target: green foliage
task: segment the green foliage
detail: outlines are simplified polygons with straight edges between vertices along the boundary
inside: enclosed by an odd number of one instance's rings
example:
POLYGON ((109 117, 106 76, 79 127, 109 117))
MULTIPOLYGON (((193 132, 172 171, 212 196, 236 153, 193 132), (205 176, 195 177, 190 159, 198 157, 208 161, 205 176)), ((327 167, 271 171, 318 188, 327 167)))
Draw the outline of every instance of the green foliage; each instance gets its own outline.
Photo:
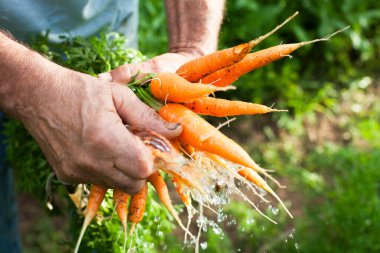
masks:
POLYGON ((266 242, 270 242, 272 238, 277 237, 285 232, 286 232, 286 221, 288 217, 278 204, 273 207, 272 208, 273 203, 269 204, 260 203, 256 201, 261 210, 267 210, 263 212, 279 224, 275 224, 268 220, 257 212, 253 210, 253 208, 246 203, 239 201, 234 201, 227 206, 226 210, 234 220, 236 218, 236 225, 230 230, 236 231, 238 241, 235 241, 233 248, 243 250, 243 252, 258 252, 266 242), (272 209, 275 210, 272 214, 272 209))
POLYGON ((32 193, 40 200, 45 201, 45 186, 47 178, 51 171, 49 166, 39 147, 30 134, 28 133, 20 122, 15 120, 8 120, 4 125, 3 133, 6 137, 5 141, 7 146, 6 153, 7 153, 7 157, 15 171, 16 177, 16 181, 18 189, 23 191, 32 193), (32 175, 35 180, 30 180, 32 175))
POLYGON ((37 51, 45 55, 51 60, 64 66, 77 71, 93 75, 109 71, 125 63, 141 62, 147 59, 140 51, 125 47, 126 41, 125 37, 117 33, 100 33, 99 36, 94 36, 87 39, 80 37, 62 37, 62 43, 58 44, 53 44, 47 41, 47 34, 43 36, 38 36, 32 40, 31 47, 37 51))
POLYGON ((140 11, 139 28, 139 49, 143 52, 150 57, 166 52, 168 47, 167 44, 168 40, 167 38, 166 19, 164 5, 164 1, 146 1, 138 7, 140 11))
MULTIPOLYGON (((340 144, 338 140, 334 142, 309 143, 305 132, 292 136, 288 135, 280 139, 267 129, 269 141, 260 144, 259 153, 263 154, 262 160, 263 166, 270 169, 274 168, 280 176, 286 178, 288 195, 285 199, 292 200, 291 211, 298 210, 298 214, 292 226, 287 220, 280 219, 280 224, 267 230, 258 237, 258 248, 256 240, 248 240, 244 237, 238 244, 248 245, 256 251, 295 252, 296 246, 300 252, 377 252, 379 248, 377 236, 380 230, 378 225, 379 215, 380 188, 379 173, 380 152, 377 140, 378 136, 378 121, 380 114, 369 80, 365 78, 351 84, 349 89, 341 91, 339 98, 339 106, 335 105, 331 111, 323 111, 324 117, 319 116, 310 126, 300 125, 306 131, 318 131, 319 124, 327 119, 333 118, 335 123, 340 123, 341 130, 335 134, 335 137, 342 135, 351 136, 350 144, 346 146, 340 144), (362 106, 368 110, 359 110, 362 106), (295 229, 286 230, 289 226, 295 229)), ((244 224, 244 211, 238 212, 238 205, 232 205, 236 217, 242 217, 240 222, 244 224)), ((265 224, 265 220, 261 222, 256 224, 265 224)))
MULTIPOLYGON (((281 175, 286 175, 289 195, 285 199, 289 200, 290 196, 293 196, 293 202, 290 209, 293 214, 297 210, 298 214, 291 223, 281 209, 277 216, 271 216, 278 222, 276 226, 255 213, 247 204, 234 202, 228 207, 227 212, 237 219, 237 227, 231 230, 237 231, 237 238, 234 242, 234 250, 244 246, 243 252, 309 252, 377 252, 380 248, 380 244, 378 240, 380 213, 380 150, 376 148, 361 150, 354 146, 342 147, 335 144, 326 144, 308 153, 299 157, 297 153, 297 146, 292 146, 290 150, 284 150, 282 146, 266 146, 266 160, 274 168, 282 168, 278 171, 281 175), (278 163, 284 167, 277 167, 278 163), (294 199, 299 199, 296 203, 294 199)), ((232 236, 236 237, 236 232, 232 232, 232 236)))

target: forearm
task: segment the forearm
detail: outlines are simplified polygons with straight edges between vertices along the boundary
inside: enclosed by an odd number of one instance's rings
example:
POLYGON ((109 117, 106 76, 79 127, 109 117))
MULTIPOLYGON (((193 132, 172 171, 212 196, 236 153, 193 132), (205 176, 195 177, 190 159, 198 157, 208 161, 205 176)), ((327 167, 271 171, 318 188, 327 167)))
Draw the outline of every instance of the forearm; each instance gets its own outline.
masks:
POLYGON ((189 53, 198 56, 207 54, 216 50, 217 46, 219 32, 221 24, 223 18, 224 0, 165 0, 165 6, 167 14, 167 18, 169 33, 169 52, 189 53))
POLYGON ((11 39, 0 32, 0 109, 20 119, 39 145, 50 165, 59 179, 68 182, 73 182, 95 184, 110 188, 117 188, 129 193, 136 193, 144 183, 145 179, 153 173, 153 161, 150 151, 145 147, 144 143, 125 128, 125 124, 153 130, 169 138, 177 137, 182 129, 177 124, 173 124, 163 121, 154 110, 139 100, 131 90, 123 85, 118 85, 84 74, 70 70, 53 63, 36 53, 11 39))
POLYGON ((0 109, 10 115, 22 119, 33 113, 35 107, 40 99, 38 94, 44 94, 39 91, 42 89, 48 89, 48 85, 52 83, 54 76, 58 75, 57 70, 62 68, 44 58, 37 53, 18 43, 7 36, 4 33, 0 32, 0 109))

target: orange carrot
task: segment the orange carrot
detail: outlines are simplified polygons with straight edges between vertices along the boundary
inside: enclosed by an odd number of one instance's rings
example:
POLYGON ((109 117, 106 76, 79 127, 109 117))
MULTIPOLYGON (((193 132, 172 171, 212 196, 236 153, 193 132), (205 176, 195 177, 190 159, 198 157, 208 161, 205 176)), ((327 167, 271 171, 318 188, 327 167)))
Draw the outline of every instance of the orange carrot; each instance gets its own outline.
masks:
POLYGON ((152 95, 156 98, 164 101, 175 102, 182 102, 191 101, 198 98, 208 95, 217 91, 223 91, 227 90, 226 88, 216 87, 212 85, 208 85, 192 83, 174 73, 159 73, 156 77, 151 80, 150 85, 150 91, 152 95))
POLYGON ((255 184, 261 188, 268 192, 274 197, 278 200, 290 217, 293 218, 292 214, 291 214, 277 194, 273 191, 261 176, 255 172, 255 171, 244 168, 244 169, 239 170, 238 173, 249 181, 255 184))
POLYGON ((249 43, 245 43, 233 47, 217 51, 213 53, 197 58, 186 63, 179 68, 176 72, 180 76, 191 82, 196 82, 206 75, 214 72, 220 69, 231 65, 241 60, 246 54, 250 52, 252 47, 249 43))
POLYGON ((134 230, 135 225, 139 223, 143 218, 143 217, 145 210, 146 203, 148 192, 148 188, 147 184, 144 184, 143 188, 136 194, 132 195, 129 206, 129 213, 128 220, 132 222, 132 225, 130 230, 130 234, 132 234, 134 230))
POLYGON ((182 183, 182 182, 178 177, 174 177, 173 176, 172 181, 174 184, 176 190, 181 199, 186 206, 191 206, 191 198, 189 192, 185 191, 184 187, 186 186, 182 183))
POLYGON ((91 221, 95 216, 104 198, 107 191, 108 190, 104 188, 93 184, 92 186, 91 184, 90 194, 88 200, 88 204, 85 213, 84 221, 82 227, 76 246, 74 252, 76 253, 78 252, 81 241, 86 230, 91 221))
POLYGON ((125 231, 127 226, 128 208, 128 202, 130 198, 130 195, 121 191, 122 190, 114 189, 113 192, 113 199, 115 206, 116 211, 124 229, 125 231))
POLYGON ((186 107, 199 114, 214 116, 220 117, 231 116, 246 114, 264 114, 270 112, 283 111, 287 110, 281 110, 273 109, 264 105, 245 102, 239 101, 232 101, 228 100, 209 97, 203 97, 188 103, 184 104, 186 107))
POLYGON ((281 24, 268 33, 258 38, 247 43, 242 44, 229 48, 217 51, 207 55, 197 58, 186 63, 181 66, 176 72, 179 75, 191 82, 197 82, 204 76, 231 65, 241 60, 246 54, 250 52, 252 48, 271 35, 279 29, 299 13, 297 12, 287 19, 281 24))
MULTIPOLYGON (((195 149, 189 145, 184 143, 182 143, 177 139, 179 138, 175 138, 175 139, 170 140, 171 144, 176 148, 176 150, 181 152, 189 156, 195 151, 195 149)), ((183 179, 181 179, 181 180, 183 184, 183 179)), ((180 180, 179 178, 176 179, 180 180)), ((186 183, 185 183, 186 185, 188 184, 186 183)))
POLYGON ((121 222, 124 228, 125 227, 126 227, 127 222, 128 210, 128 203, 130 196, 129 194, 125 193, 120 190, 116 189, 114 189, 113 194, 113 198, 115 206, 116 211, 121 222))
POLYGON ((180 178, 174 176, 172 179, 172 181, 174 185, 176 190, 180 197, 182 201, 185 205, 187 210, 188 215, 188 219, 184 241, 187 242, 188 235, 190 234, 189 229, 193 215, 194 215, 193 211, 193 207, 191 204, 191 199, 190 192, 184 190, 185 185, 181 180, 180 178))
POLYGON ((188 234, 189 232, 182 223, 177 213, 172 205, 172 204, 168 190, 167 186, 164 180, 161 175, 157 170, 156 172, 151 175, 147 180, 148 181, 152 184, 155 189, 157 193, 159 198, 178 223, 182 229, 184 229, 188 234))
POLYGON ((202 79, 202 83, 208 84, 211 83, 216 86, 224 87, 231 84, 236 81, 240 77, 245 74, 251 71, 264 66, 270 63, 290 55, 294 51, 298 49, 303 46, 322 41, 326 41, 336 34, 343 31, 349 27, 347 27, 323 38, 305 42, 286 44, 279 45, 272 47, 253 53, 246 55, 242 60, 235 64, 219 70, 206 76, 202 79))
POLYGON ((166 120, 170 122, 176 122, 181 123, 183 130, 179 137, 179 140, 192 146, 197 149, 216 154, 235 163, 251 168, 259 172, 266 174, 266 171, 254 162, 246 151, 234 141, 223 134, 217 129, 195 113, 189 109, 182 105, 176 104, 168 104, 160 108, 159 114, 166 120))
POLYGON ((126 246, 127 236, 127 227, 128 207, 128 202, 130 198, 130 195, 121 191, 122 190, 114 189, 113 192, 113 199, 115 206, 116 211, 119 218, 122 224, 124 233, 124 250, 126 246))
POLYGON ((193 147, 188 144, 184 143, 183 145, 185 150, 186 150, 187 154, 190 155, 194 153, 195 151, 194 147, 193 147))

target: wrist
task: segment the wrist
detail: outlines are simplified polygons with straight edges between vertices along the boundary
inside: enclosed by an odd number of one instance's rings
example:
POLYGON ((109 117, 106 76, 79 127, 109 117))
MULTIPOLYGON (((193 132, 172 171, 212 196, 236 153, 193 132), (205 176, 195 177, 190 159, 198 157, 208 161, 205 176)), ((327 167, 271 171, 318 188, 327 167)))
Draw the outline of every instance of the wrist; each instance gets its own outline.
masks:
POLYGON ((184 0, 180 1, 172 0, 165 0, 165 6, 167 17, 169 36, 169 52, 190 54, 195 57, 202 56, 214 52, 217 48, 218 36, 223 16, 224 0, 184 0))
POLYGON ((31 114, 35 114, 38 106, 46 97, 44 94, 48 93, 52 85, 63 68, 49 61, 37 53, 1 34, 0 47, 0 76, 2 77, 0 81, 0 109, 4 111, 8 114, 19 119, 24 122, 31 114))

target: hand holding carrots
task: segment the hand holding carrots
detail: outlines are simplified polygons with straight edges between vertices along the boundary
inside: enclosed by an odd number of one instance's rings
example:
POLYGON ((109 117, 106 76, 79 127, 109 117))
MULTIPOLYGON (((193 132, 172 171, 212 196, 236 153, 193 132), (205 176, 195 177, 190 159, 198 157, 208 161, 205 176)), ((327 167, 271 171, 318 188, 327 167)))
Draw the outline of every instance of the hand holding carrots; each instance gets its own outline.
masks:
MULTIPOLYGON (((227 90, 233 82, 243 75, 251 71, 288 55, 302 46, 329 39, 341 30, 326 37, 306 42, 279 45, 250 54, 252 48, 277 30, 297 14, 296 13, 267 34, 249 42, 195 59, 184 64, 174 73, 160 72, 149 80, 139 81, 134 80, 129 86, 138 96, 144 102, 156 110, 162 118, 169 122, 182 124, 182 131, 177 138, 170 143, 163 137, 152 132, 130 128, 131 132, 139 136, 145 145, 151 149, 156 167, 169 175, 175 183, 176 190, 185 204, 189 213, 189 225, 193 214, 192 199, 198 202, 198 210, 202 216, 202 208, 206 207, 213 211, 211 204, 221 209, 224 202, 220 199, 219 194, 226 187, 225 193, 228 198, 232 193, 236 194, 252 205, 259 213, 275 223, 277 223, 267 216, 245 195, 235 183, 236 181, 246 185, 263 200, 267 201, 263 196, 257 193, 256 188, 260 188, 267 192, 279 202, 291 218, 292 216, 286 206, 262 176, 270 179, 282 187, 267 170, 258 165, 240 145, 222 133, 197 114, 223 117, 247 114, 261 114, 285 110, 278 110, 263 105, 239 101, 232 101, 210 97, 214 92, 227 90), (179 152, 183 154, 182 159, 177 159, 179 152)), ((182 223, 173 207, 167 186, 159 171, 155 171, 148 179, 157 192, 159 198, 185 232, 193 237, 189 230, 182 223)), ((132 227, 142 219, 145 206, 147 191, 146 186, 137 194, 132 196, 129 206, 131 216, 127 219, 133 223, 132 227)), ((125 230, 125 212, 120 216, 125 230)), ((202 224, 198 224, 201 232, 202 224)))

